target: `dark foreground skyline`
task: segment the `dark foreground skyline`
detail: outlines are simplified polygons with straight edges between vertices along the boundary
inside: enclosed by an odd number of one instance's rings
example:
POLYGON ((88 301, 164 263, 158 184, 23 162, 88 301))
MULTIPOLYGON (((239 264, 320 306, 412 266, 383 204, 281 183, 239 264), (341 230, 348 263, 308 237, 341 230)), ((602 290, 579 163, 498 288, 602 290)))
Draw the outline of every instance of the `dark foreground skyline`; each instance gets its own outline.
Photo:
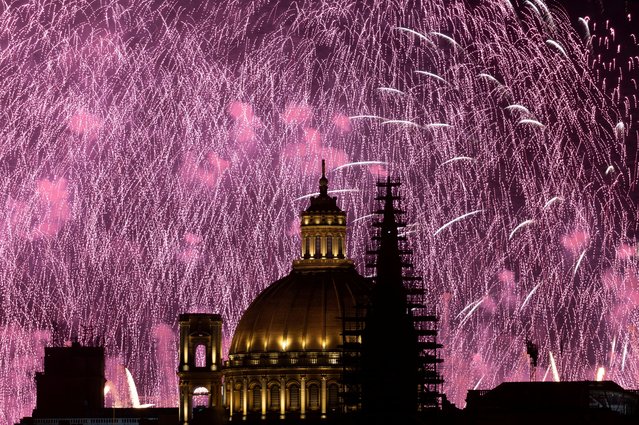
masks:
MULTIPOLYGON (((493 387, 505 380, 525 380, 529 375, 524 343, 529 337, 540 346, 540 378, 591 379, 602 366, 608 377, 631 389, 639 385, 636 332, 639 291, 636 262, 636 213, 637 185, 635 95, 626 59, 616 59, 609 76, 591 74, 593 58, 581 29, 538 3, 485 1, 473 8, 460 1, 404 1, 354 2, 186 2, 24 2, 0 9, 0 110, 0 284, 2 288, 0 363, 6 372, 0 379, 0 422, 11 423, 31 410, 35 397, 32 379, 46 343, 103 338, 107 352, 107 378, 126 390, 125 365, 135 380, 143 403, 175 405, 176 314, 191 311, 222 313, 229 335, 249 302, 266 285, 288 272, 298 244, 296 214, 315 187, 315 172, 322 157, 348 216, 352 243, 346 248, 363 275, 375 181, 389 174, 403 182, 409 241, 432 304, 439 307, 447 395, 461 405, 467 389, 493 387)), ((614 43, 609 41, 603 62, 617 58, 614 43)), ((603 29, 599 16, 587 28, 594 33, 603 29)))

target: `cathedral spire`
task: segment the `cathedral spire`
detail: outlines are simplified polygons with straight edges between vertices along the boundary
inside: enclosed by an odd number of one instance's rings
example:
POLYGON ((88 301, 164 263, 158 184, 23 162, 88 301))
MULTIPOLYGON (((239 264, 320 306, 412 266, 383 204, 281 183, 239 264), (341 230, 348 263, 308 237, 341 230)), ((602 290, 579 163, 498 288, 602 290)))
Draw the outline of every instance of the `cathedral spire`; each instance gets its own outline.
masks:
POLYGON ((405 248, 406 238, 398 230, 407 226, 399 217, 405 213, 394 205, 401 197, 393 190, 400 186, 400 182, 394 182, 389 178, 376 184, 381 192, 376 199, 384 204, 377 212, 379 218, 373 225, 380 230, 373 239, 377 242, 377 249, 368 252, 376 257, 374 263, 368 266, 376 269, 362 337, 362 407, 370 418, 381 418, 380 423, 397 421, 397 417, 384 416, 397 412, 406 416, 397 422, 405 422, 420 409, 438 406, 441 395, 438 389, 442 382, 436 366, 442 361, 437 357, 437 349, 442 347, 436 340, 436 327, 437 317, 426 308, 422 279, 410 273, 409 257, 412 251, 405 248), (394 354, 390 360, 385 351, 388 346, 393 347, 394 354), (387 382, 393 382, 397 391, 388 392, 387 382), (387 406, 396 406, 390 411, 387 406))
POLYGON ((346 257, 346 213, 337 206, 337 198, 328 195, 328 180, 326 176, 326 167, 325 160, 322 160, 322 174, 319 180, 319 195, 310 198, 310 205, 300 214, 301 236, 301 258, 293 262, 294 269, 319 268, 352 267, 354 263, 346 257))
POLYGON ((380 228, 378 239, 380 244, 377 251, 376 268, 376 279, 377 283, 385 286, 393 286, 397 289, 402 288, 402 268, 405 264, 402 261, 402 252, 399 247, 400 242, 404 241, 405 237, 399 235, 399 228, 404 227, 405 223, 397 221, 397 217, 404 212, 394 207, 394 201, 399 200, 399 196, 393 195, 393 188, 399 186, 400 182, 392 182, 389 176, 386 182, 379 182, 378 187, 386 189, 384 195, 377 197, 377 200, 384 202, 382 210, 376 211, 383 219, 374 225, 380 228))

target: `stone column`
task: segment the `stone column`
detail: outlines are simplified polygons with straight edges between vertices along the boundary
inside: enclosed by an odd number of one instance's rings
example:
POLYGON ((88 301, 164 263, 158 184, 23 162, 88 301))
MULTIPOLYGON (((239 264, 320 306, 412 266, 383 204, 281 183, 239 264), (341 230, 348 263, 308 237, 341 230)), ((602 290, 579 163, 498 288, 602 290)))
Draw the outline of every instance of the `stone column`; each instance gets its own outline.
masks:
POLYGON ((286 406, 286 384, 285 377, 281 375, 280 380, 280 418, 283 419, 285 418, 286 406))
POLYGON ((246 378, 243 378, 242 385, 242 403, 243 419, 246 419, 248 411, 248 383, 246 378))
POLYGON ((181 396, 179 414, 179 420, 180 424, 184 425, 188 425, 190 419, 191 413, 191 405, 190 388, 185 385, 181 385, 181 396))
POLYGON ((234 387, 235 387, 233 378, 232 380, 231 378, 229 383, 230 385, 229 404, 228 402, 229 410, 229 420, 232 420, 233 413, 234 407, 234 387))
POLYGON ((301 379, 300 394, 300 399, 301 419, 305 418, 306 408, 306 377, 302 375, 301 379))
POLYGON ((326 418, 327 408, 327 384, 326 377, 324 374, 321 379, 321 416, 322 418, 326 418))
POLYGON ((261 411, 262 419, 266 419, 267 399, 267 387, 266 389, 267 383, 266 378, 264 375, 261 379, 261 411))
POLYGON ((180 332, 181 360, 180 358, 181 366, 181 371, 188 371, 189 369, 188 365, 189 361, 189 355, 190 357, 188 339, 187 335, 189 326, 188 324, 181 322, 180 325, 180 332))
POLYGON ((222 390, 221 399, 221 406, 225 408, 228 408, 227 389, 228 389, 226 379, 223 384, 222 382, 222 387, 221 392, 222 390))

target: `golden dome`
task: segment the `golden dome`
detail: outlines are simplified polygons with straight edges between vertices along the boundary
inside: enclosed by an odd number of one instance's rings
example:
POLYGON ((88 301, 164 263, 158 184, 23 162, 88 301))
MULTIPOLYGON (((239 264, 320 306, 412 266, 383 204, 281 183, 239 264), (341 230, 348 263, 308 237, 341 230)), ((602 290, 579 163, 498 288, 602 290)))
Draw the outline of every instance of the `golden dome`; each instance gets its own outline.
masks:
POLYGON ((335 197, 328 196, 328 180, 325 175, 325 162, 322 160, 322 176, 319 181, 319 195, 310 198, 310 207, 301 212, 300 235, 302 241, 299 258, 293 262, 293 270, 286 276, 267 287, 252 303, 242 317, 235 331, 229 352, 230 359, 248 354, 267 353, 337 351, 342 343, 343 317, 356 315, 356 306, 365 304, 370 285, 355 269, 352 261, 346 257, 346 214, 337 205, 335 197))
POLYGON ((364 303, 369 291, 369 284, 353 267, 312 270, 294 270, 287 276, 275 282, 263 291, 252 303, 242 317, 235 331, 229 353, 230 355, 268 352, 337 351, 342 343, 343 317, 347 315, 354 316, 357 305, 364 303))

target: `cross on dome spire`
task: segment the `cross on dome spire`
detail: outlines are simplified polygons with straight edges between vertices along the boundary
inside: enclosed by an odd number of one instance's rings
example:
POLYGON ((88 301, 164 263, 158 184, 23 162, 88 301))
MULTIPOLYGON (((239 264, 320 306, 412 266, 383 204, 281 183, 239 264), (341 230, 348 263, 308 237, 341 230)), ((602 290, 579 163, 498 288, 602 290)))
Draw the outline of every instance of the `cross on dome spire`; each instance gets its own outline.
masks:
POLYGON ((322 159, 322 175, 319 181, 320 186, 319 187, 320 192, 320 196, 328 196, 328 180, 325 175, 325 161, 326 160, 322 159))
POLYGON ((310 204, 306 210, 306 212, 339 212, 343 211, 337 206, 337 198, 328 195, 328 180, 326 176, 326 169, 325 160, 322 158, 322 175, 319 181, 319 195, 310 198, 310 204))

